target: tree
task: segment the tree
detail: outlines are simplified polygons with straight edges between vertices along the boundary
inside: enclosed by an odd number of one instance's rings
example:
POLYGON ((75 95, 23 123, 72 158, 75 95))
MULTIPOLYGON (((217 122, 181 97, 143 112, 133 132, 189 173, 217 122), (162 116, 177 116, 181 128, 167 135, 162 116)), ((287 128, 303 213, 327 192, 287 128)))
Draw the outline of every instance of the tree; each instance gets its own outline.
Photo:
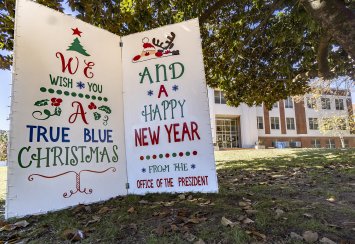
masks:
POLYGON ((0 161, 6 161, 7 159, 7 150, 8 138, 8 134, 5 132, 0 132, 0 161))
MULTIPOLYGON (((89 23, 106 29, 121 36, 185 20, 196 17, 200 17, 206 75, 208 86, 224 89, 229 105, 238 106, 242 101, 249 105, 265 103, 269 108, 275 102, 288 96, 303 94, 309 91, 308 82, 310 78, 317 76, 327 79, 341 75, 347 75, 354 79, 354 53, 355 27, 354 14, 355 2, 346 0, 242 0, 238 1, 228 0, 197 1, 191 0, 155 0, 151 1, 137 0, 68 0, 69 6, 79 13, 77 17, 89 23)), ((3 50, 12 50, 14 5, 14 0, 8 0, 0 4, 0 24, 1 30, 0 41, 3 45, 3 50)), ((60 0, 43 0, 38 2, 60 10, 60 0)), ((0 68, 8 68, 11 63, 11 56, 1 56, 0 68)))
POLYGON ((334 79, 325 81, 321 78, 317 78, 310 81, 310 93, 305 96, 301 96, 295 97, 296 101, 302 101, 306 98, 308 107, 317 111, 317 115, 318 129, 322 134, 327 136, 338 137, 340 140, 342 148, 345 148, 345 144, 344 137, 354 133, 355 125, 355 117, 350 109, 351 105, 351 98, 346 98, 349 94, 352 81, 347 77, 338 77, 334 79))
POLYGON ((353 120, 353 119, 347 116, 334 114, 327 117, 320 118, 319 123, 319 129, 322 134, 332 136, 339 137, 339 138, 341 142, 341 147, 345 149, 345 143, 344 136, 348 135, 350 130, 350 126, 353 120))
POLYGON ((81 44, 79 39, 77 38, 76 37, 70 46, 69 46, 67 50, 74 51, 75 51, 85 56, 90 56, 90 54, 88 54, 81 44))

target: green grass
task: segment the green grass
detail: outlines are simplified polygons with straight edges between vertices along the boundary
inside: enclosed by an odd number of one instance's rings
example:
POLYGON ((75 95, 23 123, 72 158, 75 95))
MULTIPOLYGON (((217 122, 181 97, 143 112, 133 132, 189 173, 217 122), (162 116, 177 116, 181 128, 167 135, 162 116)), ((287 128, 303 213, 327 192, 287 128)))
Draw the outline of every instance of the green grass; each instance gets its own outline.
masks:
MULTIPOLYGON (((143 196, 134 196, 118 197, 103 203, 92 204, 89 211, 79 207, 27 218, 30 223, 29 227, 11 232, 0 232, 0 241, 8 241, 7 237, 16 236, 20 239, 28 239, 34 243, 55 242, 64 242, 63 231, 70 229, 83 229, 87 236, 82 243, 186 243, 191 236, 197 240, 201 239, 207 243, 247 243, 261 241, 268 243, 303 243, 289 238, 290 231, 301 235, 305 230, 317 231, 320 237, 327 237, 336 242, 344 241, 355 242, 353 227, 343 226, 343 222, 355 220, 355 193, 354 189, 355 149, 344 150, 276 149, 274 150, 254 150, 220 151, 215 153, 219 183, 219 194, 185 193, 186 199, 182 200, 176 194, 150 194, 143 196), (250 209, 257 211, 249 214, 238 203, 251 200, 250 209), (222 216, 238 224, 232 228, 221 224, 222 216), (88 225, 87 224, 94 216, 99 216, 101 221, 88 225), (244 217, 250 218, 255 223, 243 224, 244 217), (108 207, 110 211, 102 214, 98 212, 104 207, 108 207), (126 212, 131 206, 136 210, 132 213, 126 212), (276 209, 282 210, 281 216, 276 216, 276 209), (190 223, 191 219, 198 219, 197 223, 190 223), (335 202, 327 201, 332 196, 335 202), (139 202, 145 200, 145 205, 139 202), (266 241, 261 237, 266 235, 266 241), (209 200, 209 204, 202 204, 209 200)), ((0 195, 4 188, 0 181, 0 195)), ((6 175, 2 170, 0 175, 6 175)))

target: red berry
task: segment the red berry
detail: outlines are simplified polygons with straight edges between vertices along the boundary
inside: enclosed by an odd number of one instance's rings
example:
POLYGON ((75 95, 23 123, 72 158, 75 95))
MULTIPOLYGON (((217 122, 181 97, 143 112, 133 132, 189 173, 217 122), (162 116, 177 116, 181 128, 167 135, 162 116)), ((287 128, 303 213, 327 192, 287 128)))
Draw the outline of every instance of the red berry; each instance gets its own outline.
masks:
POLYGON ((156 58, 157 57, 161 57, 163 54, 163 52, 159 51, 155 53, 156 58))
POLYGON ((54 103, 54 107, 55 105, 56 107, 60 105, 60 103, 56 103, 58 102, 54 103))
POLYGON ((56 98, 51 98, 51 102, 54 102, 52 103, 56 102, 56 98))
POLYGON ((61 100, 63 99, 59 98, 58 97, 57 102, 61 103, 63 101, 61 100))
POLYGON ((140 55, 136 55, 133 59, 133 61, 137 61, 142 57, 140 55))

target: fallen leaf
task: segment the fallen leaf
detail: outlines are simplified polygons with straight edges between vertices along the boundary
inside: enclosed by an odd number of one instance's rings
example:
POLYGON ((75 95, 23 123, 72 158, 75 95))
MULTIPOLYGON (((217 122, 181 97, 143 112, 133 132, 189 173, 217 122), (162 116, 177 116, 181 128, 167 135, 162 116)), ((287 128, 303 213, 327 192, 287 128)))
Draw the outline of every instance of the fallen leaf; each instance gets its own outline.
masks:
POLYGON ((95 223, 101 220, 102 219, 98 216, 93 216, 91 221, 90 219, 85 225, 85 227, 86 227, 91 224, 95 223))
POLYGON ((165 231, 163 226, 161 225, 159 225, 156 229, 152 230, 159 236, 162 236, 163 235, 165 231))
POLYGON ((174 224, 173 224, 171 225, 170 226, 172 231, 175 232, 179 230, 178 226, 174 224))
POLYGON ((199 241, 194 242, 194 244, 205 244, 205 242, 201 239, 197 240, 199 241))
POLYGON ((304 213, 303 216, 307 218, 313 218, 313 215, 308 213, 304 213))
POLYGON ((299 240, 303 240, 303 237, 298 234, 294 232, 291 232, 290 235, 291 239, 299 240))
POLYGON ((189 232, 188 232, 184 234, 184 237, 187 241, 192 242, 196 239, 197 239, 197 237, 189 232))
POLYGON ((332 203, 336 201, 334 197, 329 197, 331 198, 326 199, 327 201, 332 203))
POLYGON ((248 218, 246 218, 241 222, 244 224, 249 224, 254 223, 254 221, 248 218))
POLYGON ((258 212, 257 210, 249 209, 245 210, 246 213, 250 215, 252 215, 258 212))
POLYGON ((228 226, 233 227, 238 224, 236 223, 235 223, 224 217, 222 217, 221 222, 221 224, 224 226, 228 226))
POLYGON ((135 211, 134 207, 132 207, 128 209, 127 212, 130 213, 134 213, 135 211))
POLYGON ((181 200, 185 200, 186 198, 185 194, 181 194, 177 196, 179 197, 178 198, 181 200))
POLYGON ((241 201, 237 204, 241 207, 245 207, 250 205, 251 203, 243 201, 241 201))
POLYGON ((305 231, 302 236, 303 236, 304 240, 308 243, 313 243, 317 241, 318 239, 318 233, 316 232, 309 231, 305 231))
POLYGON ((263 234, 256 231, 246 231, 247 234, 252 235, 253 235, 260 238, 264 240, 266 239, 266 235, 263 234))
POLYGON ((74 236, 69 240, 76 242, 74 241, 79 241, 85 238, 86 236, 84 232, 85 231, 80 230, 76 230, 74 234, 74 236))
POLYGON ((98 214, 103 214, 108 212, 111 210, 109 208, 105 206, 106 207, 102 207, 98 212, 98 214))
POLYGON ((21 220, 23 221, 16 222, 14 225, 17 227, 26 227, 30 224, 25 220, 21 220))
POLYGON ((347 226, 355 226, 355 222, 343 222, 342 225, 347 226))
POLYGON ((11 231, 17 228, 15 225, 11 224, 8 224, 0 228, 0 232, 5 231, 11 231))
POLYGON ((328 244, 335 244, 337 243, 325 237, 324 237, 318 241, 321 243, 328 244))
POLYGON ((276 209, 275 211, 276 215, 275 218, 278 219, 281 217, 282 214, 283 216, 284 212, 284 211, 280 209, 276 209))

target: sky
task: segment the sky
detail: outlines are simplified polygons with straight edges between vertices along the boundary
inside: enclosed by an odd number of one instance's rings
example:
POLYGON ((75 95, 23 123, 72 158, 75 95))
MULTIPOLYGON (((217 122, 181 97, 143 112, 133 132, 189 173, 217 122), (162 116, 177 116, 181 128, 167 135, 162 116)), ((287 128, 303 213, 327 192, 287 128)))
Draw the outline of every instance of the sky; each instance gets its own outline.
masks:
MULTIPOLYGON (((11 75, 11 71, 7 70, 1 70, 0 68, 0 130, 9 130, 9 119, 8 121, 10 111, 11 95, 11 82, 12 78, 11 75)), ((66 14, 75 15, 68 7, 67 5, 64 5, 64 11, 66 14)), ((355 101, 355 93, 353 89, 352 94, 352 102, 354 105, 355 101)), ((5 53, 1 51, 0 51, 1 53, 5 53)))

